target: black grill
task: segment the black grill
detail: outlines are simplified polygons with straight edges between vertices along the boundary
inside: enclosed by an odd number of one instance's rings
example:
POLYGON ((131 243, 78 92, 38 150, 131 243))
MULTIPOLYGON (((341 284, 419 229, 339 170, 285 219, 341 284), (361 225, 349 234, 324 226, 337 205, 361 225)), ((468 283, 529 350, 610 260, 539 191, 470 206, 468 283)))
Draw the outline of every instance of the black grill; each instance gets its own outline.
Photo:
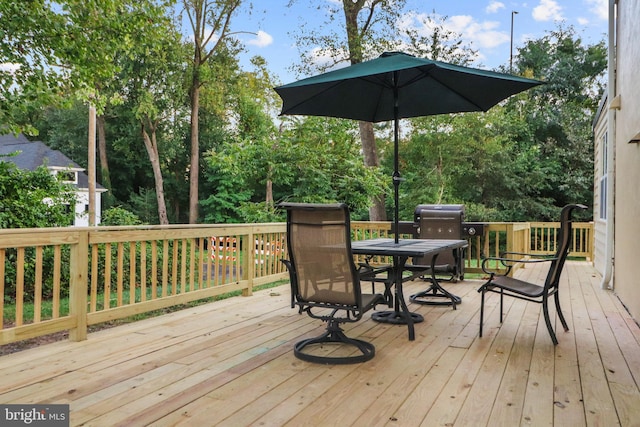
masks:
POLYGON ((444 217, 453 216, 457 216, 457 212, 461 212, 461 225, 460 230, 461 230, 459 238, 464 239, 468 237, 482 236, 484 232, 485 223, 479 222, 465 222, 464 219, 465 207, 461 204, 421 204, 416 207, 414 214, 414 228, 419 224, 422 210, 430 211, 431 215, 435 211, 441 211, 444 217), (448 216, 447 212, 454 212, 448 216))

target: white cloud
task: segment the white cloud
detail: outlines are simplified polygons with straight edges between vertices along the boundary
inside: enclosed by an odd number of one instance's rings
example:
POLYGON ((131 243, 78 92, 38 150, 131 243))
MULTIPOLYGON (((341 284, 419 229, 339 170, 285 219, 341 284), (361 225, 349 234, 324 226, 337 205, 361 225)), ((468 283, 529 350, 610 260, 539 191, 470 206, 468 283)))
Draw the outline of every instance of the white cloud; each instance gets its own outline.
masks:
POLYGON ((261 30, 259 30, 255 38, 247 42, 247 44, 252 45, 259 47, 265 47, 273 43, 273 37, 269 34, 261 30))
POLYGON ((481 22, 475 21, 473 17, 466 15, 457 15, 449 18, 450 30, 462 34, 463 38, 474 42, 477 48, 492 48, 502 44, 510 40, 509 34, 496 30, 501 25, 496 21, 483 21, 481 22))
POLYGON ((505 7, 504 3, 503 3, 499 1, 492 0, 486 8, 485 11, 487 13, 495 13, 499 11, 500 9, 504 9, 505 7))
POLYGON ((487 59, 486 51, 509 42, 510 38, 508 31, 499 31, 500 23, 496 21, 477 21, 472 15, 459 15, 449 16, 443 21, 443 16, 436 14, 405 14, 398 24, 401 29, 412 28, 420 34, 427 35, 433 31, 435 25, 443 25, 443 29, 460 35, 464 43, 470 45, 477 53, 476 61, 482 61, 487 59))
POLYGON ((580 17, 579 18, 578 16, 577 21, 581 26, 585 26, 589 24, 589 22, 590 22, 588 18, 580 17))
POLYGON ((20 67, 20 64, 14 63, 0 63, 0 71, 4 71, 9 73, 12 74, 16 72, 20 67))
POLYGON ((557 1, 553 0, 540 0, 540 4, 534 8, 532 14, 533 18, 537 21, 556 21, 563 20, 562 12, 562 8, 557 1))
POLYGON ((589 10, 591 12, 595 15, 600 19, 604 20, 608 20, 608 0, 585 0, 589 10))

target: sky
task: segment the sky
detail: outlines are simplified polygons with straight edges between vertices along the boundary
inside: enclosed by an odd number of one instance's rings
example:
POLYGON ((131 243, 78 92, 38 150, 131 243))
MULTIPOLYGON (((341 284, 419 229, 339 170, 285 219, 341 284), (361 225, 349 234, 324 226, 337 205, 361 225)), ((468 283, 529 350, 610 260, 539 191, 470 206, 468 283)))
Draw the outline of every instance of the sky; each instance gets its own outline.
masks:
MULTIPOLYGON (((528 40, 537 39, 558 28, 559 23, 573 26, 585 44, 595 43, 606 38, 607 24, 608 0, 538 0, 520 1, 498 0, 406 0, 408 10, 427 15, 434 14, 447 17, 446 22, 450 30, 462 35, 462 40, 480 53, 478 59, 472 66, 485 69, 495 69, 499 65, 509 65, 511 37, 511 21, 513 15, 513 53, 528 40)), ((248 50, 241 58, 241 64, 249 69, 249 58, 255 55, 264 57, 270 70, 281 83, 288 83, 307 76, 299 76, 289 69, 292 64, 300 62, 300 53, 295 46, 293 35, 303 28, 318 30, 326 20, 325 8, 332 4, 341 4, 342 0, 295 0, 292 8, 286 6, 291 0, 253 0, 253 10, 251 14, 242 12, 232 21, 234 31, 244 31, 256 34, 242 34, 240 38, 248 50)), ((337 21, 342 26, 344 21, 341 16, 337 21)))

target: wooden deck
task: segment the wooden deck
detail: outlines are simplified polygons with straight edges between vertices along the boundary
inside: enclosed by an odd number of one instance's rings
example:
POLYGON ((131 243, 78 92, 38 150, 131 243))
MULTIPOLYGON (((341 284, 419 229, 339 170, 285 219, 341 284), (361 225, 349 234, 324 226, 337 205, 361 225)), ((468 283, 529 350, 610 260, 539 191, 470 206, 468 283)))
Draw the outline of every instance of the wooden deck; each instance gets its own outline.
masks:
MULTIPOLYGON (((69 403, 72 425, 113 426, 174 425, 197 426, 326 426, 519 426, 636 426, 640 424, 640 330, 613 293, 599 289, 600 276, 586 263, 568 262, 563 277, 562 301, 570 332, 558 331, 559 346, 553 347, 537 305, 507 298, 505 323, 499 328, 496 295, 489 295, 484 338, 478 338, 479 282, 468 280, 445 287, 464 298, 458 309, 410 304, 411 309, 424 315, 426 321, 416 325, 416 341, 408 342, 406 326, 377 324, 369 318, 346 328, 348 334, 374 342, 377 354, 373 360, 360 365, 332 366, 310 364, 294 358, 291 346, 303 337, 322 333, 322 324, 290 308, 288 286, 257 292, 251 297, 238 297, 91 334, 86 342, 59 342, 0 357, 0 403, 69 403)), ((520 277, 543 280, 544 271, 531 267, 519 271, 520 277)), ((423 281, 406 284, 407 295, 425 288, 423 281)))

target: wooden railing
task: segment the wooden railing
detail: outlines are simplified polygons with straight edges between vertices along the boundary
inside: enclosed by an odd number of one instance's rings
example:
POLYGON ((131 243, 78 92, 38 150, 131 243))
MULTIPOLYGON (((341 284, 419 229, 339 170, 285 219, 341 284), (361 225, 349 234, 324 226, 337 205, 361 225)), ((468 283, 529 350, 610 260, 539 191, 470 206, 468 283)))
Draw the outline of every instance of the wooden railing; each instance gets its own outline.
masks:
POLYGON ((60 331, 69 330, 71 340, 85 340, 88 326, 141 313, 237 291, 250 296, 254 286, 289 277, 280 260, 286 256, 284 223, 247 225, 116 227, 0 230, 0 345, 60 331))
MULTIPOLYGON (((155 226, 0 230, 0 345, 61 331, 69 331, 70 340, 86 340, 88 326, 176 305, 238 291, 248 297, 255 286, 288 278, 286 270, 280 260, 287 258, 284 223, 260 224, 155 226)), ((481 259, 506 251, 533 252, 541 254, 554 253, 557 223, 488 223, 483 234, 469 238, 469 247, 466 252, 465 273, 480 273, 481 259)), ((571 255, 592 260, 593 225, 589 223, 575 223, 571 255)), ((390 236, 390 222, 353 222, 352 227, 354 240, 390 236)), ((375 262, 390 262, 378 258, 375 262)))
MULTIPOLYGON (((499 222, 493 222, 485 225, 483 234, 473 236, 468 238, 469 246, 465 252, 465 273, 482 273, 481 264, 483 259, 490 256, 498 256, 505 251, 514 252, 530 253, 536 255, 545 255, 555 253, 559 223, 549 222, 515 223, 499 222)), ((573 228, 572 245, 569 256, 582 258, 593 261, 593 222, 579 223, 573 222, 573 228)), ((352 226, 354 239, 359 240, 364 238, 385 237, 392 237, 390 222, 365 222, 353 221, 352 226)), ((373 263, 389 264, 390 260, 379 257, 371 259, 373 263)), ((412 238, 410 234, 401 237, 412 238)), ((516 266, 513 271, 517 270, 520 266, 516 266)))

